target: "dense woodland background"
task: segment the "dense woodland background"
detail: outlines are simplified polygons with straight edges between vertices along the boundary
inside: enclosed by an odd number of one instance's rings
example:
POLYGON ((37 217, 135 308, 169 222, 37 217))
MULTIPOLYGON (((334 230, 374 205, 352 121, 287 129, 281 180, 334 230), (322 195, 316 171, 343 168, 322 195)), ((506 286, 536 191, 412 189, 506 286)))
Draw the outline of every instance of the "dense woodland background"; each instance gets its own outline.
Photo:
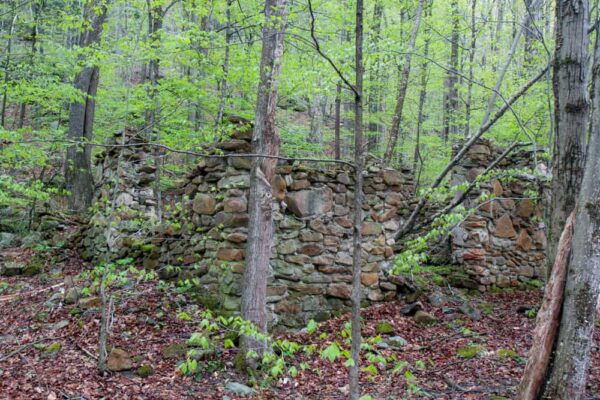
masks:
MULTIPOLYGON (((156 108, 161 141, 176 148, 193 149, 224 133, 220 126, 223 114, 253 117, 260 60, 262 8, 261 2, 128 1, 111 3, 100 42, 81 48, 78 40, 86 14, 81 2, 25 0, 0 4, 0 16, 5 50, 3 55, 2 122, 5 141, 64 139, 68 125, 68 105, 82 96, 73 86, 74 75, 86 65, 98 65, 100 79, 96 100, 94 142, 100 142, 127 125, 146 128, 145 109, 156 108), (149 20, 164 13, 158 32, 149 33, 149 20), (159 64, 155 90, 147 66, 152 62, 159 64)), ((383 156, 395 111, 403 69, 409 61, 411 65, 400 125, 400 139, 394 153, 394 163, 422 168, 423 183, 429 182, 449 159, 451 143, 478 130, 498 75, 507 58, 514 35, 523 35, 499 91, 507 99, 549 62, 553 45, 552 3, 547 1, 533 11, 527 26, 520 25, 528 11, 523 1, 478 1, 424 2, 421 22, 414 46, 409 46, 419 2, 388 2, 384 0, 365 5, 365 133, 369 142, 369 152, 383 156), (421 157, 414 152, 418 142, 421 157)), ((285 41, 285 53, 279 88, 277 124, 282 141, 282 152, 290 156, 334 156, 336 98, 341 104, 341 158, 349 159, 352 153, 353 96, 325 59, 315 51, 310 31, 311 19, 306 2, 291 2, 285 41)), ((549 74, 513 106, 514 113, 509 113, 492 128, 488 136, 500 142, 535 140, 538 146, 547 148, 551 139, 551 83, 549 74)), ((324 52, 346 76, 353 72, 353 3, 314 2, 315 34, 324 52)), ((35 146, 35 153, 17 162, 24 167, 49 165, 65 145, 35 146)), ((166 156, 167 168, 175 173, 182 167, 166 156)), ((5 150, 2 155, 10 166, 15 160, 5 150)), ((30 153, 21 147, 13 147, 11 153, 30 153)), ((165 186, 175 174, 165 174, 165 186)), ((501 96, 495 102, 502 105, 501 96)))
MULTIPOLYGON (((152 345, 140 360, 152 360, 157 372, 150 381, 163 396, 198 395, 198 382, 207 387, 206 398, 219 398, 225 390, 240 396, 319 396, 319 386, 334 398, 369 399, 380 383, 387 398, 467 398, 572 399, 597 398, 598 376, 597 338, 594 333, 600 278, 600 158, 600 46, 598 1, 576 0, 375 0, 371 1, 287 0, 5 0, 0 5, 0 207, 2 233, 23 235, 22 246, 9 252, 13 261, 51 256, 61 260, 59 270, 24 282, 14 279, 0 283, 0 302, 20 302, 26 294, 44 302, 42 292, 63 286, 76 292, 71 311, 66 311, 68 289, 43 306, 51 309, 41 318, 33 303, 23 305, 22 328, 15 308, 2 317, 7 332, 18 327, 30 340, 13 350, 5 343, 22 343, 11 334, 0 337, 10 372, 32 348, 40 351, 32 368, 45 368, 50 358, 74 367, 93 360, 98 372, 78 372, 89 380, 68 378, 59 367, 53 373, 68 389, 48 392, 47 399, 78 398, 71 386, 78 381, 83 398, 96 398, 112 391, 134 397, 148 388, 114 372, 133 369, 129 354, 111 345, 128 343, 111 329, 115 314, 134 314, 121 299, 143 290, 151 305, 160 304, 152 345), (506 292, 476 300, 478 306, 496 308, 503 314, 472 317, 470 323, 435 325, 447 315, 439 303, 421 333, 396 303, 366 310, 365 325, 361 326, 362 184, 365 159, 412 174, 417 188, 410 215, 394 239, 409 234, 426 202, 434 198, 450 204, 430 232, 410 243, 418 248, 402 252, 395 262, 424 267, 421 252, 427 241, 436 241, 464 215, 453 214, 468 186, 448 188, 447 174, 480 135, 504 147, 531 146, 537 165, 525 171, 503 171, 551 187, 551 201, 546 206, 549 242, 547 294, 506 292), (152 150, 156 215, 143 222, 156 228, 164 215, 177 216, 181 206, 161 195, 179 186, 211 145, 239 132, 239 122, 254 125, 248 199, 248 235, 240 319, 215 317, 185 297, 186 286, 158 281, 155 273, 136 269, 128 259, 87 266, 68 246, 71 230, 104 205, 92 204, 95 191, 94 157, 108 150, 131 145, 113 143, 124 132, 137 132, 152 150), (313 321, 296 336, 268 336, 266 312, 267 280, 273 237, 272 185, 277 157, 343 164, 354 171, 351 317, 317 325, 313 321), (47 323, 40 329, 67 330, 80 342, 69 345, 78 355, 70 365, 62 356, 63 337, 30 338, 30 332, 39 328, 34 321, 47 323), (407 352, 426 352, 428 359, 411 353, 406 362, 378 344, 393 331, 411 336, 407 352), (485 371, 486 380, 470 387, 461 366, 451 378, 439 372, 470 361, 470 372, 485 371), (62 231, 48 242, 27 233, 55 229, 42 223, 48 214, 57 214, 62 231), (189 336, 183 351, 171 357, 159 348, 169 335, 189 336), (434 348, 451 334, 468 345, 447 352, 434 348), (244 379, 234 366, 252 376, 248 384, 264 387, 259 391, 231 381, 244 379), (99 314, 72 311, 82 305, 78 290, 99 314), (539 307, 517 303, 541 301, 536 327, 525 319, 534 317, 539 307), (214 351, 195 358, 185 351, 190 347, 214 351), (478 329, 498 351, 487 354, 478 329), (513 341, 519 346, 509 354, 499 347, 513 341), (391 325, 387 332, 379 332, 382 317, 391 325), (113 368, 116 356, 126 367, 113 368), (163 360, 180 357, 176 366, 163 360), (402 372, 401 386, 393 381, 402 372), (60 278, 65 282, 44 288, 60 278)), ((25 395, 46 393, 50 383, 32 387, 31 374, 13 375, 3 386, 14 398, 22 379, 25 395)), ((119 332, 145 332, 142 322, 123 319, 119 332)), ((467 304, 463 292, 442 304, 467 304)), ((135 379, 143 379, 155 373, 150 363, 135 379)), ((110 220, 122 210, 107 208, 110 220)))

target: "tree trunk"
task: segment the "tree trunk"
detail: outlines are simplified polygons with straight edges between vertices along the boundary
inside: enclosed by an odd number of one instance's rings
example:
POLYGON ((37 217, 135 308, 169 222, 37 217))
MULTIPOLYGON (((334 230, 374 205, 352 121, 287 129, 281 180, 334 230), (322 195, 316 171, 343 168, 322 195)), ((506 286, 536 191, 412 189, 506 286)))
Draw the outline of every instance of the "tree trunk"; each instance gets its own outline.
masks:
MULTIPOLYGON (((415 178, 415 192, 418 192, 418 189, 420 181, 420 176, 423 164, 423 160, 420 149, 420 140, 423 127, 422 126, 425 118, 425 114, 424 112, 427 94, 427 87, 429 71, 428 64, 429 49, 431 38, 431 29, 429 24, 427 24, 424 34, 425 35, 423 52, 424 57, 421 63, 420 89, 417 120, 416 139, 413 163, 413 171, 415 178)), ((431 17, 432 4, 430 3, 427 10, 426 17, 431 17)))
POLYGON ((564 225, 564 221, 574 208, 581 185, 585 160, 586 140, 586 131, 588 119, 587 81, 588 31, 588 0, 583 0, 557 1, 556 14, 556 44, 553 83, 555 102, 555 136, 553 161, 552 195, 550 208, 548 248, 547 257, 549 270, 553 264, 556 251, 557 241, 564 225))
POLYGON ((456 72, 458 68, 458 46, 460 30, 459 22, 460 18, 458 7, 458 0, 452 0, 451 5, 452 11, 451 18, 453 26, 451 40, 450 68, 445 79, 444 84, 445 88, 443 104, 443 128, 442 135, 444 142, 448 141, 450 134, 457 134, 457 127, 458 95, 458 89, 457 87, 458 77, 456 72))
MULTIPOLYGON (((321 142, 322 132, 322 121, 323 119, 322 108, 323 101, 322 94, 316 93, 308 101, 310 121, 310 126, 308 138, 308 142, 311 143, 316 144, 321 142)), ((319 83, 317 83, 317 87, 320 87, 319 83)))
POLYGON ((335 108, 334 129, 335 135, 334 133, 335 138, 334 147, 335 159, 340 161, 341 157, 341 145, 340 141, 341 141, 340 135, 341 123, 341 84, 339 81, 336 87, 335 108))
POLYGON ((7 102, 7 98, 9 78, 9 74, 8 70, 10 65, 11 59, 13 38, 18 15, 16 7, 16 4, 13 3, 13 13, 14 13, 11 24, 7 44, 6 56, 4 64, 4 85, 2 99, 2 104, 0 121, 0 125, 4 128, 6 127, 5 122, 7 102))
MULTIPOLYGON (((276 161, 272 159, 255 158, 252 163, 250 181, 248 237, 242 297, 242 317, 256 325, 259 332, 265 332, 267 328, 266 292, 270 259, 272 251, 274 226, 273 219, 271 181, 274 175, 276 161)), ((260 69, 260 80, 258 90, 255 117, 255 122, 252 139, 252 150, 253 154, 278 155, 280 142, 275 122, 278 82, 283 53, 284 35, 287 13, 287 0, 265 0, 265 22, 262 30, 263 40, 260 69)), ((266 343, 248 336, 242 336, 241 357, 245 357, 247 351, 253 350, 260 354, 266 350, 266 343)))
POLYGON ((408 86, 411 67, 412 54, 415 46, 417 36, 420 25, 422 13, 424 6, 425 0, 419 0, 414 23, 405 57, 401 78, 399 86, 397 100, 393 119, 389 134, 389 138, 383 160, 383 165, 388 166, 393 156, 400 132, 400 125, 408 86))
POLYGON ((225 44, 224 59, 222 69, 223 76, 219 83, 220 87, 220 100, 217 113, 216 124, 217 127, 222 124, 224 111, 227 97, 229 92, 228 77, 229 73, 230 55, 230 47, 232 35, 231 22, 232 24, 231 15, 231 6, 234 0, 227 0, 226 17, 225 44))
POLYGON ((517 400, 537 400, 543 382, 545 378, 559 324, 570 251, 572 244, 573 228, 575 221, 574 211, 569 217, 560 238, 558 254, 551 276, 546 286, 543 300, 537 315, 536 324, 533 336, 533 342, 528 354, 528 358, 524 373, 517 392, 517 400))
MULTIPOLYGON (((578 199, 577 222, 574 231, 572 248, 565 291, 565 298, 553 365, 544 395, 544 399, 562 399, 577 400, 585 398, 586 381, 589 364, 589 354, 593 336, 596 309, 600 292, 600 156, 600 83, 600 40, 596 35, 594 62, 594 90, 592 100, 592 118, 589 151, 590 156, 585 163, 585 170, 578 199)), ((585 15, 585 4, 580 3, 583 8, 578 11, 585 15)), ((570 168, 579 168, 571 163, 570 168)), ((569 190, 565 187, 562 191, 569 190)))
POLYGON ((477 33, 476 26, 476 12, 477 0, 471 0, 471 39, 469 55, 469 67, 467 87, 466 112, 466 116, 464 137, 467 138, 470 136, 471 113, 472 107, 472 100, 473 78, 473 70, 474 58, 476 50, 477 33))
MULTIPOLYGON (((69 115, 69 129, 66 137, 71 141, 80 142, 90 142, 93 138, 93 126, 95 107, 95 100, 99 79, 99 70, 97 66, 86 66, 76 75, 73 86, 85 96, 83 102, 74 102, 70 104, 69 115)), ((78 144, 69 146, 66 153, 65 170, 65 181, 66 189, 70 192, 69 201, 69 208, 78 211, 83 211, 91 205, 93 194, 93 177, 91 171, 91 146, 78 144)), ((107 2, 91 3, 86 10, 86 14, 91 21, 90 29, 82 34, 79 43, 80 47, 87 47, 99 42, 108 6, 107 2), (99 5, 100 13, 95 11, 99 5)))
POLYGON ((524 0, 525 6, 525 12, 530 14, 530 17, 526 26, 525 27, 524 60, 523 58, 525 68, 529 68, 532 64, 533 60, 535 54, 533 45, 537 36, 536 32, 535 21, 538 15, 539 11, 538 9, 534 9, 530 6, 533 0, 524 0))
POLYGON ((363 139, 363 101, 362 97, 363 89, 363 0, 356 1, 355 46, 355 103, 354 144, 355 180, 353 207, 353 255, 352 278, 352 289, 351 300, 352 304, 351 319, 351 358, 353 362, 349 371, 350 382, 349 387, 350 400, 358 400, 360 396, 360 386, 359 377, 361 337, 361 327, 360 312, 362 288, 361 284, 362 224, 363 215, 362 211, 363 193, 364 146, 363 139))
MULTIPOLYGON (((491 52, 496 53, 499 48, 499 45, 502 41, 502 30, 504 23, 504 14, 505 0, 496 0, 495 2, 497 5, 497 13, 495 18, 496 20, 496 26, 492 36, 491 52)), ((495 64, 493 64, 491 69, 495 72, 497 68, 495 64)))
MULTIPOLYGON (((30 31, 31 39, 30 37, 31 42, 30 53, 28 63, 29 63, 30 71, 34 71, 34 63, 35 59, 36 49, 38 34, 38 20, 42 10, 44 3, 43 2, 38 5, 35 2, 31 4, 30 11, 31 16, 32 20, 31 33, 30 31)), ((27 108, 27 102, 22 102, 19 106, 19 110, 18 117, 15 119, 14 126, 17 129, 22 129, 24 126, 27 108)))
POLYGON ((373 8, 373 24, 371 28, 371 44, 375 60, 372 62, 374 70, 370 72, 370 81, 371 83, 367 101, 369 117, 367 140, 367 152, 376 151, 380 136, 384 129, 379 120, 379 113, 383 111, 383 103, 384 99, 383 90, 384 84, 381 77, 382 67, 382 56, 380 46, 384 7, 381 0, 375 0, 373 8))
MULTIPOLYGON (((164 9, 156 0, 147 0, 148 14, 148 38, 152 52, 152 56, 146 68, 147 74, 144 80, 150 83, 148 90, 149 102, 146 107, 145 114, 145 134, 148 141, 154 140, 156 144, 160 145, 161 141, 160 128, 160 100, 159 96, 160 62, 159 51, 161 40, 161 32, 165 15, 168 10, 168 7, 164 9)), ((156 207, 156 215, 159 223, 162 219, 162 193, 160 183, 161 178, 162 152, 159 147, 155 147, 154 152, 155 175, 154 179, 156 207)))

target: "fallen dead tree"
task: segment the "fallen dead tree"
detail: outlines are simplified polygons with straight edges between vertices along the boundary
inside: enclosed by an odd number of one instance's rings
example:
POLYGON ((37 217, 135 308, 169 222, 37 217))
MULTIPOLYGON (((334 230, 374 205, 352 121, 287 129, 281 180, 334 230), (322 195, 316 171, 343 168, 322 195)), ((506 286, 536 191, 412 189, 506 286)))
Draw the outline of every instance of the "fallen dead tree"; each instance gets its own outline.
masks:
POLYGON ((567 272, 567 267, 571 248, 575 219, 575 212, 572 212, 567 221, 559 242, 557 254, 550 278, 547 284, 543 300, 537 315, 536 326, 533 335, 533 343, 530 349, 523 377, 518 388, 516 400, 532 400, 536 399, 543 383, 552 352, 553 345, 556 337, 559 324, 567 272))

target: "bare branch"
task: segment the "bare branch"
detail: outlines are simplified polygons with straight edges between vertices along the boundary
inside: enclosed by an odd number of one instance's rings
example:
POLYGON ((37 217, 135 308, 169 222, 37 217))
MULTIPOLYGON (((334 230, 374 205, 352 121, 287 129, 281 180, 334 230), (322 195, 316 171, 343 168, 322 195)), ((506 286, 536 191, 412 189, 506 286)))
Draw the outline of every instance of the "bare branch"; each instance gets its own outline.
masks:
POLYGON ((300 158, 248 153, 214 154, 207 154, 193 151, 177 149, 161 144, 150 142, 123 144, 107 144, 70 140, 40 140, 35 139, 15 142, 4 142, 0 143, 0 151, 4 146, 11 145, 15 145, 35 143, 50 143, 108 148, 139 147, 148 146, 178 154, 182 154, 204 158, 241 158, 239 157, 273 159, 283 161, 299 161, 323 163, 342 164, 354 168, 354 164, 348 161, 330 159, 308 158, 300 158))
MULTIPOLYGON (((439 186, 447 175, 452 169, 465 155, 472 145, 502 117, 522 95, 526 93, 536 82, 544 76, 548 67, 547 66, 523 86, 511 98, 507 100, 506 104, 500 109, 484 124, 480 128, 477 134, 470 138, 461 149, 436 178, 428 192, 429 193, 439 186)), ((400 238, 412 230, 415 224, 417 216, 428 201, 428 196, 424 195, 421 199, 400 231, 395 236, 396 240, 400 238)))
POLYGON ((320 45, 315 33, 315 24, 316 20, 312 6, 311 0, 308 0, 308 4, 311 21, 311 27, 310 31, 311 37, 313 41, 315 50, 330 64, 340 78, 349 89, 353 92, 355 96, 359 97, 361 96, 356 89, 354 85, 351 84, 336 65, 331 59, 331 58, 324 53, 320 47, 320 45))

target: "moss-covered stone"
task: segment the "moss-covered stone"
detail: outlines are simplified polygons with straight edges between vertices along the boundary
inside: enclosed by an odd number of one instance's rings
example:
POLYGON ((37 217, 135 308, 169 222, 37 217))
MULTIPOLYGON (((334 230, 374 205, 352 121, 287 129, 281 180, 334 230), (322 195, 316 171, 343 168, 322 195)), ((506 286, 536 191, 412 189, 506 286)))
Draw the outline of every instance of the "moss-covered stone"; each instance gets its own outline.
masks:
POLYGON ((29 277, 37 275, 42 272, 44 264, 41 260, 35 258, 27 264, 22 270, 22 274, 29 277))
POLYGON ((139 377, 144 378, 145 378, 153 374, 154 370, 153 370, 152 366, 151 366, 147 364, 142 364, 136 371, 136 373, 139 377))
POLYGON ((189 349, 188 345, 184 341, 179 343, 175 343, 168 346, 162 349, 161 352, 164 358, 173 359, 178 359, 185 358, 189 349))
POLYGON ((461 347, 457 351, 457 356, 460 358, 468 359, 476 357, 478 355, 485 350, 482 346, 476 345, 469 345, 461 347))
POLYGON ((390 334, 394 332, 394 328, 392 324, 390 322, 386 321, 381 321, 376 324, 375 329, 378 334, 390 334))
POLYGON ((503 348, 497 350, 496 353, 500 358, 505 359, 511 359, 516 361, 520 358, 519 354, 515 351, 511 349, 507 349, 503 348))
POLYGON ((194 293, 193 296, 196 301, 201 304, 207 308, 211 310, 215 310, 219 308, 221 303, 218 295, 213 294, 204 292, 205 293, 194 293))
POLYGON ((47 354, 52 354, 56 353, 60 351, 62 347, 61 343, 57 342, 54 342, 46 347, 43 351, 47 354))
POLYGON ((414 318, 415 322, 421 325, 432 325, 436 323, 437 321, 434 316, 422 310, 420 310, 415 313, 414 318))

